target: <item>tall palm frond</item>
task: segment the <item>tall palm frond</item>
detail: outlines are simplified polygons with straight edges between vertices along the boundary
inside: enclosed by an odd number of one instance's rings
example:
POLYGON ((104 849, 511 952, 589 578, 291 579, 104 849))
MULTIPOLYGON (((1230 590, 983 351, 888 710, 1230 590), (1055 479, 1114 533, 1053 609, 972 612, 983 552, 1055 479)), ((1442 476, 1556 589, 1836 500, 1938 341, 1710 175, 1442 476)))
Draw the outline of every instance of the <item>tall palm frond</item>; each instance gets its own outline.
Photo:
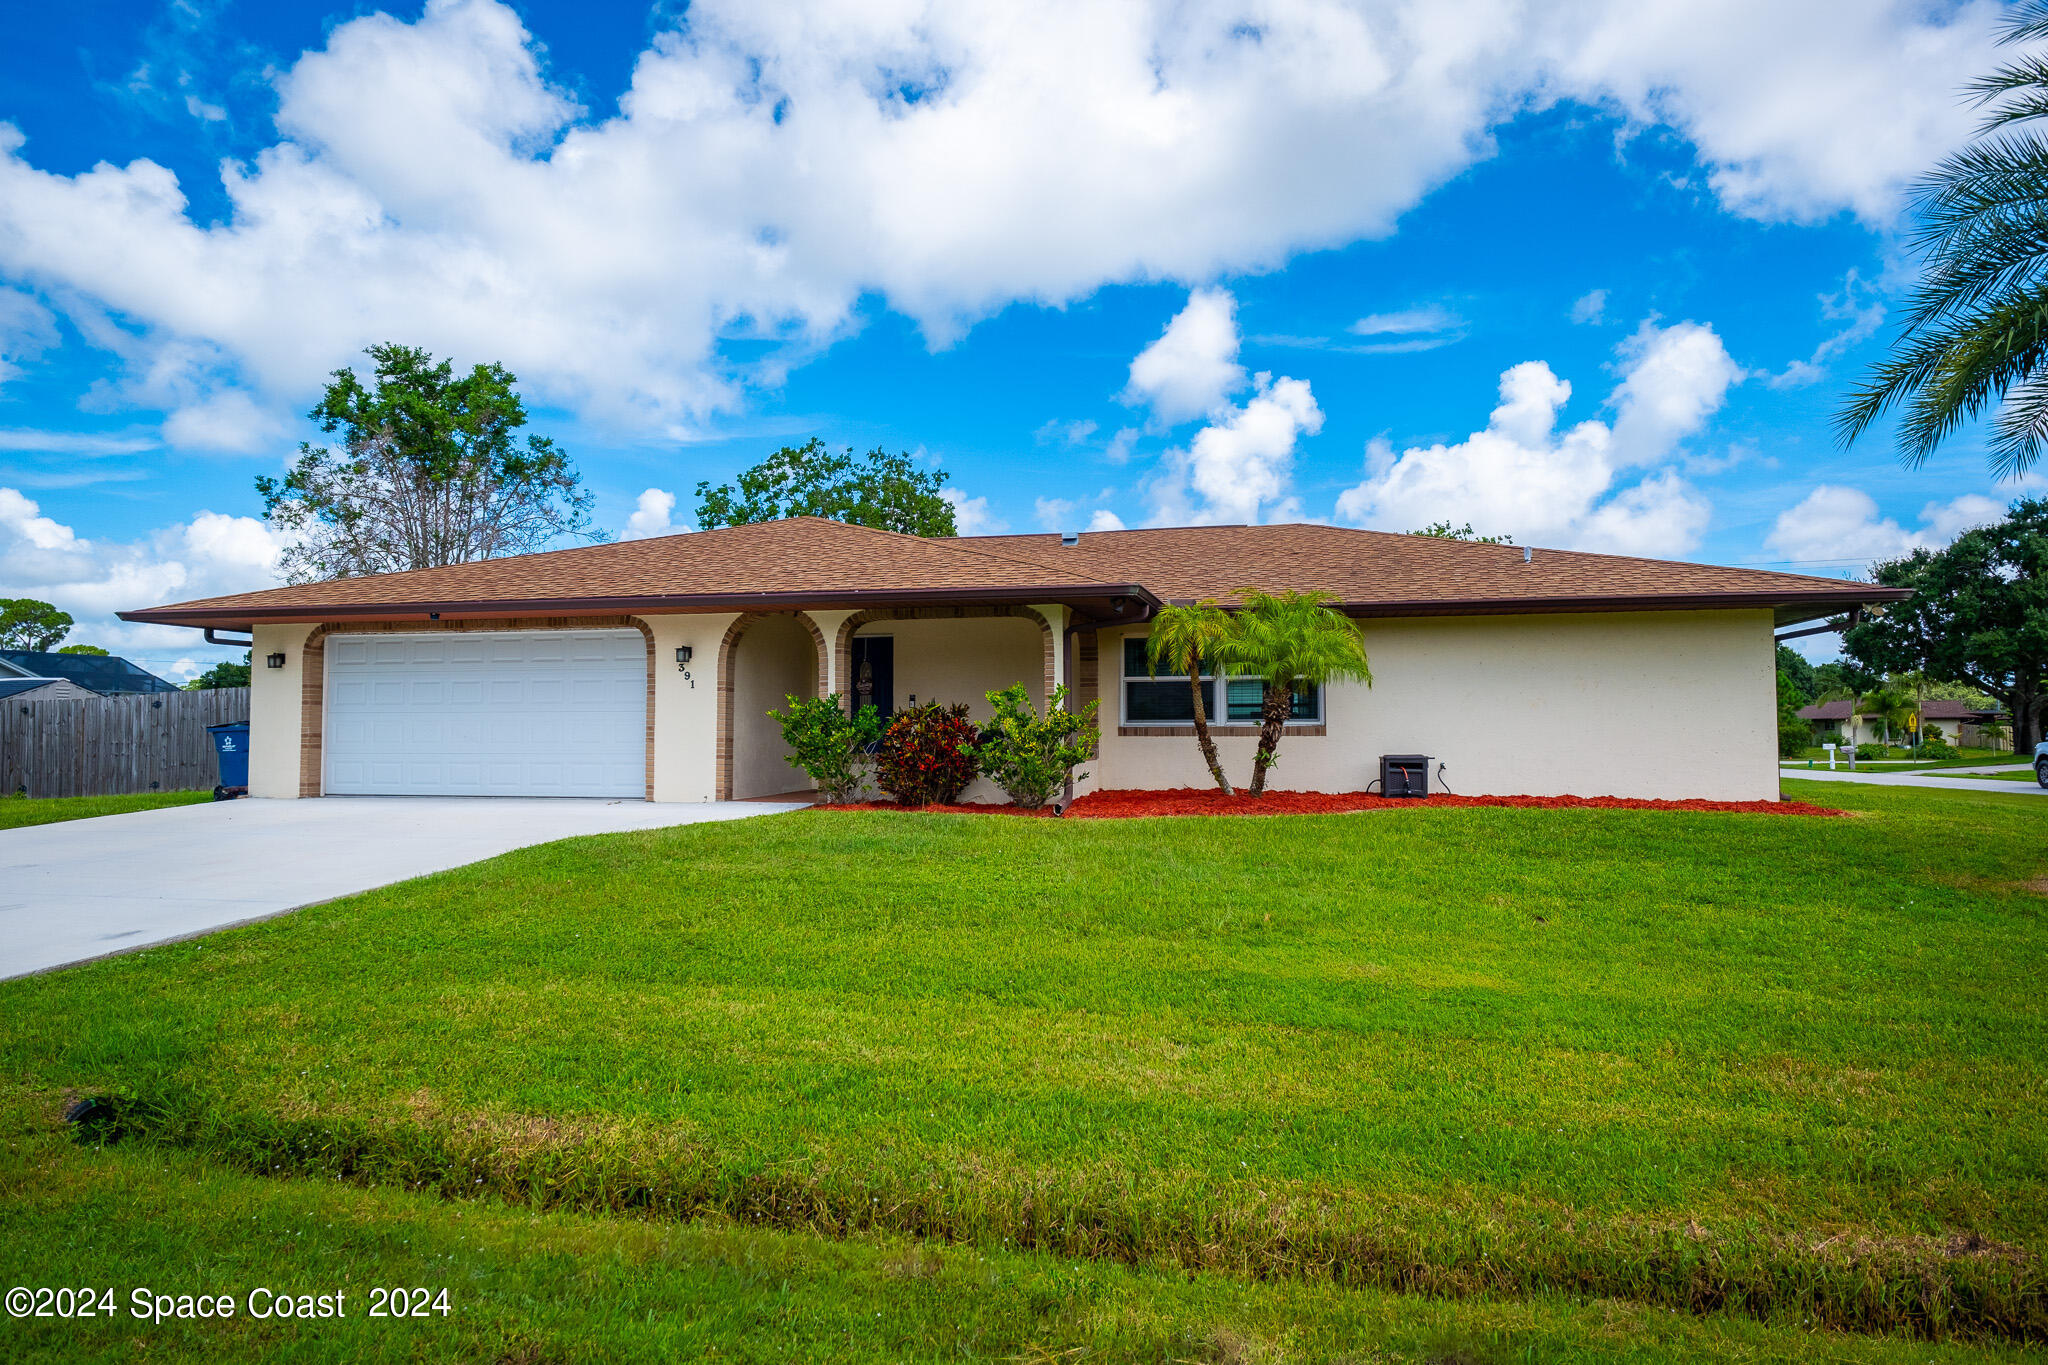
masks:
POLYGON ((1360 625, 1331 606, 1337 599, 1325 592, 1289 592, 1274 594, 1247 587, 1240 592, 1244 604, 1233 621, 1234 629, 1220 651, 1223 663, 1235 674, 1259 678, 1263 684, 1261 733, 1249 795, 1262 795, 1267 775, 1275 759, 1297 686, 1319 687, 1339 679, 1373 682, 1360 625))
MULTIPOLYGON (((1899 409, 1898 450, 1907 467, 1918 467, 1960 426, 1994 408, 1990 466, 2000 479, 2024 473, 2048 453, 2048 140, 2029 125, 2048 117, 2048 57, 2030 52, 1966 88, 1987 111, 1976 143, 1946 158, 1914 189, 1915 244, 1926 256, 1926 270, 1911 300, 1891 356, 1873 367, 1836 415, 1838 437, 1847 446, 1888 413, 1899 409)), ((2023 0, 2004 24, 2000 41, 2011 44, 2048 38, 2048 0, 2023 0)))
POLYGON ((1223 768, 1210 730, 1200 682, 1206 661, 1215 659, 1233 631, 1232 621, 1213 598, 1187 605, 1162 607, 1152 621, 1146 647, 1148 666, 1154 677, 1162 671, 1187 676, 1192 696, 1193 725, 1199 749, 1215 783, 1226 797, 1235 794, 1223 768))

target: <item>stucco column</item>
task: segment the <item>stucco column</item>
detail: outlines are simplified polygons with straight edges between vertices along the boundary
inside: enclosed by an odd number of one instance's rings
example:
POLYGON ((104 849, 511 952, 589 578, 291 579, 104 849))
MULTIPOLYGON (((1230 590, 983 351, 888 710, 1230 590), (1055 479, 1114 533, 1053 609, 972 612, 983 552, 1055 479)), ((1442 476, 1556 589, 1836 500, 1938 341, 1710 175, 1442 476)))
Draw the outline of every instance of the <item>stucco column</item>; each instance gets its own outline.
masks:
POLYGON ((1032 604, 1031 609, 1041 615, 1050 627, 1050 665, 1045 685, 1045 705, 1049 708, 1054 690, 1061 686, 1068 686, 1065 631, 1070 612, 1064 604, 1032 604))
POLYGON ((249 790, 251 797, 297 799, 300 795, 300 778, 303 714, 302 686, 306 664, 304 647, 315 626, 307 623, 256 626, 252 633, 250 700, 249 708, 250 742, 249 790), (281 669, 267 667, 267 655, 282 652, 286 662, 281 669))
POLYGON ((701 802, 715 800, 719 683, 717 672, 721 640, 738 613, 655 615, 641 617, 653 634, 653 799, 658 802, 701 802), (693 652, 689 665, 678 666, 675 650, 689 644, 693 652))
POLYGON ((840 629, 846 620, 858 612, 854 609, 812 611, 807 613, 821 633, 823 640, 825 679, 824 695, 848 691, 846 681, 840 678, 837 645, 840 629))

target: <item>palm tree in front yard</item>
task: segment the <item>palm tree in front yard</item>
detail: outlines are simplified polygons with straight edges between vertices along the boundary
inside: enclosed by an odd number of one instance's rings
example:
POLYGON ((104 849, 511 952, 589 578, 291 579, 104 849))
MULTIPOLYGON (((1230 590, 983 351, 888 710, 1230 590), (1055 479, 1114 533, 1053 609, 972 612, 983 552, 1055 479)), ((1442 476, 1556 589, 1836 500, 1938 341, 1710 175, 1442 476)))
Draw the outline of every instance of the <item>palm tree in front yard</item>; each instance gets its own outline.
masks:
POLYGON ((1263 686, 1260 738, 1249 795, 1261 796, 1297 691, 1342 679, 1373 682, 1359 624, 1330 606, 1336 598, 1324 592, 1291 592, 1272 594, 1249 588, 1241 590, 1243 605, 1217 654, 1233 674, 1261 679, 1263 686))
MULTIPOLYGON (((1976 141, 1944 159, 1918 187, 1916 243, 1928 257, 1891 356, 1874 367, 1837 416, 1837 431, 1846 445, 1898 407, 1897 448, 1908 467, 1919 468, 1943 441, 1980 414, 1993 413, 1986 441, 1993 475, 2002 478, 2022 475, 2048 451, 2048 140, 2039 129, 2048 114, 2048 58, 2029 52, 1966 88, 1987 110, 1976 141)), ((2005 15, 2003 40, 2010 44, 2048 39, 2048 0, 2023 0, 2005 15)))
POLYGON ((1195 735, 1204 760, 1223 795, 1233 795, 1233 789, 1224 772, 1210 731, 1201 685, 1205 660, 1212 659, 1232 633, 1232 622, 1213 600, 1202 600, 1186 606, 1163 606, 1152 622, 1146 648, 1148 665, 1154 676, 1163 671, 1187 676, 1192 695, 1192 716, 1195 735))

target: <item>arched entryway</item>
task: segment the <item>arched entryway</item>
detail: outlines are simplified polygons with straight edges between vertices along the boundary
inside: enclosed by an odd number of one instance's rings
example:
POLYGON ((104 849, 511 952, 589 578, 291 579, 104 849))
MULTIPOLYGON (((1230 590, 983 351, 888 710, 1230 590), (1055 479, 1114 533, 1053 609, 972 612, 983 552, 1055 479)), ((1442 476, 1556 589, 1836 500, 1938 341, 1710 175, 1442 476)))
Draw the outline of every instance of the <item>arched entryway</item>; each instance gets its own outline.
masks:
POLYGON ((721 799, 744 799, 782 794, 808 787, 808 777, 787 763, 789 750, 782 740, 779 723, 767 715, 786 708, 788 697, 809 698, 819 695, 823 658, 823 639, 815 624, 804 613, 760 613, 739 618, 728 631, 720 651, 719 763, 718 794, 721 799))

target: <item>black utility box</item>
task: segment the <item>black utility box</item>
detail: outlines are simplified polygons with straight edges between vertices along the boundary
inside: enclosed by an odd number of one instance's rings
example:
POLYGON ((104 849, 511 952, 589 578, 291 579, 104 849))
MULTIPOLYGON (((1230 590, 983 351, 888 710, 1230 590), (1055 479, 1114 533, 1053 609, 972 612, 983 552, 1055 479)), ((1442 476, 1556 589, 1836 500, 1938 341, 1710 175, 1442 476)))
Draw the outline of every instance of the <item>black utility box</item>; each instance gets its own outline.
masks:
POLYGON ((1429 755, 1382 755, 1380 761, 1380 781, 1382 793, 1387 797, 1408 798, 1422 798, 1427 796, 1429 755))

